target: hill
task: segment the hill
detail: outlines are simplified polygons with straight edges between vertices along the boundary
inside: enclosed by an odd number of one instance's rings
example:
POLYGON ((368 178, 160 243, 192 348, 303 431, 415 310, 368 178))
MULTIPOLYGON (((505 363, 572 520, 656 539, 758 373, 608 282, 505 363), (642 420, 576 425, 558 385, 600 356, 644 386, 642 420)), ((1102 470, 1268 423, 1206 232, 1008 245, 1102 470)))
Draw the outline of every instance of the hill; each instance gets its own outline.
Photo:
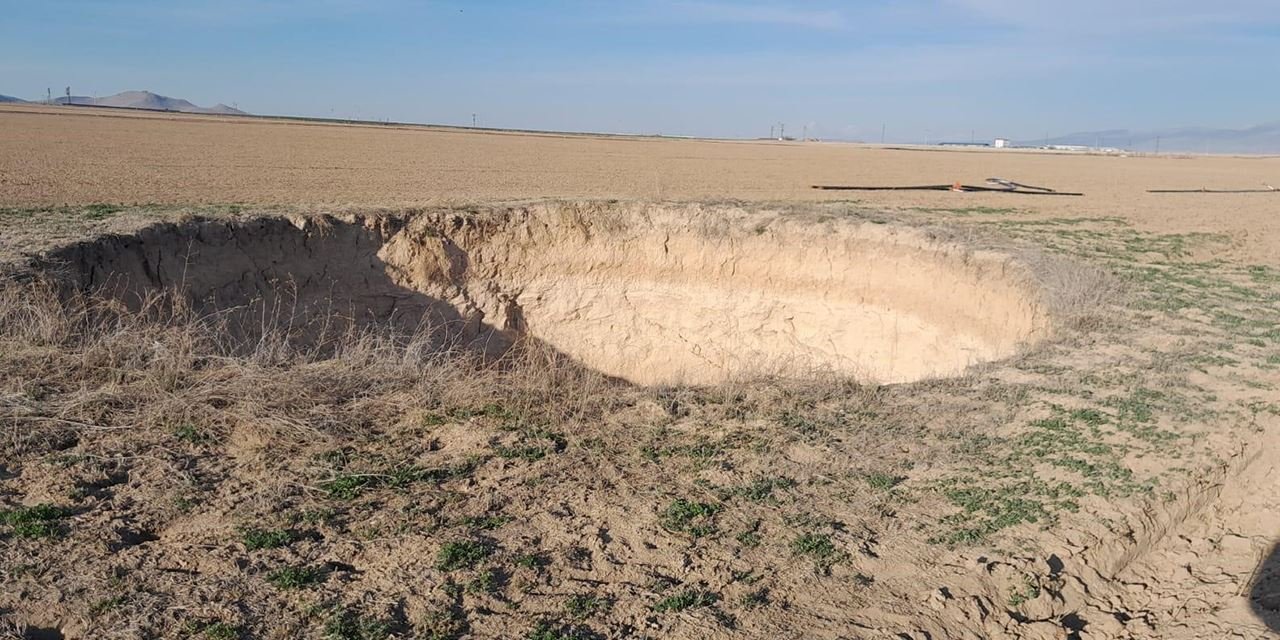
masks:
POLYGON ((159 95, 148 91, 126 91, 114 95, 98 98, 83 96, 59 97, 54 100, 59 104, 72 104, 169 111, 192 113, 221 114, 234 114, 245 115, 246 112, 221 104, 209 108, 201 107, 183 99, 159 95))
POLYGON ((1280 122, 1273 122, 1242 129, 1234 129, 1199 127, 1187 127, 1148 131, 1133 131, 1126 129, 1078 132, 1046 140, 1025 141, 1018 144, 1025 146, 1038 146, 1046 143, 1052 145, 1075 145, 1123 148, 1136 151, 1162 151, 1179 152, 1272 154, 1280 153, 1280 122))

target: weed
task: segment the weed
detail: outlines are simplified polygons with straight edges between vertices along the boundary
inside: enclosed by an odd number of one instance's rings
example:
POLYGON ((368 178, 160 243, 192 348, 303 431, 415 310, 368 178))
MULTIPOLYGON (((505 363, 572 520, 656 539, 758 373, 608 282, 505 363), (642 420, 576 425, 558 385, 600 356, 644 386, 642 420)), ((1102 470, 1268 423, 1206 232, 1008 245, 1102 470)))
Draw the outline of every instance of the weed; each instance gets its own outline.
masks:
POLYGON ((290 521, 297 523, 303 523, 313 525, 327 523, 333 520, 337 515, 334 509, 326 507, 310 509, 295 513, 290 515, 290 521))
POLYGON ((1040 596, 1041 590, 1039 584, 1030 576, 1024 576, 1024 585, 1020 588, 1013 588, 1008 599, 1008 605, 1015 608, 1040 596))
POLYGON ((653 610, 657 612, 678 612, 693 608, 705 607, 715 604, 719 598, 715 593, 698 589, 688 589, 662 599, 653 606, 653 610))
POLYGON ((488 545, 472 540, 462 540, 445 543, 438 552, 436 568, 441 571, 452 571, 467 568, 472 568, 488 557, 492 550, 488 545))
POLYGON ((767 588, 761 588, 749 592, 743 595, 740 600, 740 604, 745 608, 750 609, 754 609, 768 605, 770 601, 769 596, 769 592, 767 588))
POLYGON ((974 478, 953 478, 939 484, 942 493, 954 504, 962 508, 963 513, 945 517, 941 522, 957 527, 950 532, 933 537, 929 542, 952 545, 973 544, 982 541, 997 531, 1023 523, 1050 523, 1054 521, 1053 510, 1078 510, 1076 499, 1084 495, 1083 491, 1064 482, 1053 485, 1034 477, 1024 477, 995 487, 983 486, 974 478))
POLYGON ((516 420, 518 417, 516 413, 496 403, 491 403, 476 407, 468 407, 448 409, 445 413, 446 416, 455 420, 464 420, 477 417, 486 417, 506 421, 516 420))
POLYGON ((873 489, 880 491, 887 491, 897 486, 906 480, 906 477, 879 472, 871 472, 864 475, 863 478, 868 485, 873 489))
POLYGON ((422 640, 454 640, 462 635, 466 627, 465 623, 458 614, 451 610, 441 610, 428 613, 416 626, 416 637, 422 640))
POLYGON ((373 483, 373 478, 367 475, 345 474, 338 475, 332 479, 321 484, 320 488, 333 498, 348 500, 354 499, 362 493, 364 489, 373 483))
POLYGON ((568 598, 565 603, 566 612, 575 619, 584 620, 592 617, 608 608, 610 602, 606 599, 592 594, 590 595, 575 595, 568 598))
POLYGON ((490 530, 498 528, 514 520, 513 517, 505 515, 490 515, 486 516, 481 516, 467 517, 462 520, 462 524, 470 528, 480 530, 490 530))
POLYGON ((735 489, 729 492, 729 496, 738 496, 756 502, 761 502, 773 500, 775 491, 788 489, 795 486, 796 482, 790 478, 782 477, 771 478, 761 477, 756 479, 749 485, 735 489))
POLYGON ((91 617, 95 618, 107 612, 117 608, 127 602, 127 597, 123 595, 118 595, 112 597, 97 601, 90 606, 88 612, 91 617))
POLYGON ((356 612, 349 609, 345 609, 333 613, 326 622, 324 626, 324 640, 384 640, 391 636, 391 626, 389 622, 380 619, 363 616, 356 612))
POLYGON ((497 570, 492 568, 481 572, 466 584, 464 592, 477 595, 484 594, 490 594, 499 591, 502 581, 502 574, 497 570))
POLYGON ((714 517, 722 508, 718 505, 692 501, 681 498, 677 498, 670 503, 662 513, 660 519, 661 525, 670 532, 685 533, 695 538, 706 536, 716 531, 714 517))
POLYGON ((546 564, 546 559, 538 553, 529 553, 519 556, 515 561, 518 566, 526 569, 535 570, 546 564))
POLYGON ((287 545, 294 541, 295 537, 292 531, 280 529, 271 530, 249 527, 241 530, 241 541, 249 551, 279 548, 287 545))
POLYGON ((327 573, 323 568, 301 565, 281 567, 269 573, 266 578, 269 583, 279 589, 286 590, 298 589, 320 583, 325 579, 327 573))
POLYGON ((527 428, 522 430, 518 441, 512 445, 494 445, 494 454, 506 459, 516 459, 528 462, 534 462, 540 460, 553 453, 563 452, 567 446, 567 442, 564 437, 559 434, 539 428, 527 428))
POLYGON ((241 637, 241 629, 235 625, 220 621, 189 620, 185 625, 186 633, 190 636, 199 636, 207 640, 236 640, 241 637))
POLYGON ((83 212, 83 218, 90 220, 101 220, 110 216, 123 210, 123 207, 117 205, 101 203, 86 205, 83 212))
POLYGON ((538 622, 530 632, 524 637, 528 640, 586 640, 597 637, 588 630, 576 627, 564 625, 558 625, 546 620, 538 622))
POLYGON ((0 523, 11 527, 14 535, 18 537, 35 539, 56 537, 63 532, 59 521, 71 514, 66 509, 48 504, 40 504, 34 506, 0 511, 0 523))
POLYGON ((828 574, 832 566, 845 559, 846 555, 838 550, 830 536, 826 534, 812 533, 806 533, 800 535, 791 542, 790 548, 793 555, 807 558, 814 562, 815 567, 820 573, 828 574))
POLYGON ((738 533, 735 537, 736 541, 742 546, 746 548, 753 548, 759 546, 762 540, 760 533, 759 533, 762 522, 763 521, 756 519, 749 528, 738 533))
POLYGON ((189 423, 184 423, 175 428, 174 433, 175 438, 194 444, 200 444, 210 441, 211 437, 194 425, 189 423))

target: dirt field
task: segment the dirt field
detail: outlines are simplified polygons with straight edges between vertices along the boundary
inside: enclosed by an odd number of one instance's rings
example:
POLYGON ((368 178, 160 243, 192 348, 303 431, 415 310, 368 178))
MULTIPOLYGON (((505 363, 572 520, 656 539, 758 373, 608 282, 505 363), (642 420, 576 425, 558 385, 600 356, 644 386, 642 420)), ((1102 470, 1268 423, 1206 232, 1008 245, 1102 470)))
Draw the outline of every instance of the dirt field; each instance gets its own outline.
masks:
POLYGON ((895 150, 857 146, 522 135, 0 107, 0 612, 0 638, 323 638, 330 640, 493 638, 993 638, 1118 639, 1271 638, 1280 630, 1280 326, 1280 195, 1152 195, 1145 188, 1273 185, 1280 159, 1094 157, 1019 153, 895 150), (977 183, 994 176, 1088 193, 1082 198, 968 194, 838 194, 810 191, 809 183, 977 183))
POLYGON ((1230 233, 1250 261, 1280 261, 1279 195, 1155 195, 1144 190, 1163 188, 1258 188, 1265 181, 1280 187, 1280 158, 1187 157, 1099 157, 1006 152, 890 150, 858 145, 627 139, 466 132, 454 130, 346 126, 253 119, 66 109, 0 105, 0 204, 20 206, 105 203, 415 206, 536 198, 678 200, 729 199, 755 201, 855 199, 872 206, 964 208, 993 207, 1027 209, 1044 216, 1118 216, 1153 231, 1230 233), (1087 194, 1082 199, 943 193, 886 194, 813 191, 812 184, 979 184, 991 176, 1087 194))

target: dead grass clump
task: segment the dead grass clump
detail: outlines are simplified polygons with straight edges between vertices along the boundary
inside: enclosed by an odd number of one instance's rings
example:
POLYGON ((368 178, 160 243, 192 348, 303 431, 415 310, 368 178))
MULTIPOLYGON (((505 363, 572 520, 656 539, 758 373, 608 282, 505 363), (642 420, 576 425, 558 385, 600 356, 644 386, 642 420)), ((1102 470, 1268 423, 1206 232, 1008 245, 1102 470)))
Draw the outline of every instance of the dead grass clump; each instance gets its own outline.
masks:
POLYGON ((1104 326, 1108 319, 1114 317, 1116 308, 1125 304, 1128 295, 1126 287, 1120 280, 1103 269, 1065 256, 1057 255, 1038 250, 1020 251, 1019 259, 1028 266, 1043 292, 1043 301, 1061 326, 1080 331, 1095 330, 1104 326))
POLYGON ((596 412, 612 401, 602 390, 618 385, 534 343, 521 343, 495 361, 457 347, 440 347, 439 336, 428 327, 404 335, 370 326, 333 335, 321 349, 295 340, 299 327, 266 325, 249 349, 243 338, 227 332, 221 317, 196 315, 177 294, 155 293, 132 309, 107 297, 65 292, 47 281, 11 282, 0 283, 0 347, 4 352, 2 376, 14 392, 5 395, 0 406, 15 428, 5 446, 20 447, 59 440, 54 434, 67 430, 112 430, 145 427, 166 431, 223 432, 248 424, 306 438, 352 433, 393 423, 410 407, 480 407, 496 404, 512 415, 535 421, 560 421, 596 412))

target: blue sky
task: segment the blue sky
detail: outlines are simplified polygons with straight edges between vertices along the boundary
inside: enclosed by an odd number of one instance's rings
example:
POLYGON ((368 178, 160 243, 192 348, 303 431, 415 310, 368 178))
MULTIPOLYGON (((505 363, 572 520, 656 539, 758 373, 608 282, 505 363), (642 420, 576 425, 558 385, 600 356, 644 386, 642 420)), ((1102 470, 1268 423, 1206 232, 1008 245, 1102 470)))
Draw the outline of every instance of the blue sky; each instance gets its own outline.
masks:
POLYGON ((783 2, 772 0, 489 1, 325 0, 0 0, 0 93, 31 99, 70 85, 78 95, 106 95, 128 89, 146 89, 206 105, 222 101, 252 112, 469 124, 472 112, 486 126, 744 137, 768 135, 771 122, 786 122, 787 131, 830 138, 878 140, 882 124, 893 141, 1010 137, 1028 139, 1079 130, 1119 128, 1150 129, 1189 125, 1240 127, 1280 120, 1280 9, 1273 0, 891 0, 783 2))

